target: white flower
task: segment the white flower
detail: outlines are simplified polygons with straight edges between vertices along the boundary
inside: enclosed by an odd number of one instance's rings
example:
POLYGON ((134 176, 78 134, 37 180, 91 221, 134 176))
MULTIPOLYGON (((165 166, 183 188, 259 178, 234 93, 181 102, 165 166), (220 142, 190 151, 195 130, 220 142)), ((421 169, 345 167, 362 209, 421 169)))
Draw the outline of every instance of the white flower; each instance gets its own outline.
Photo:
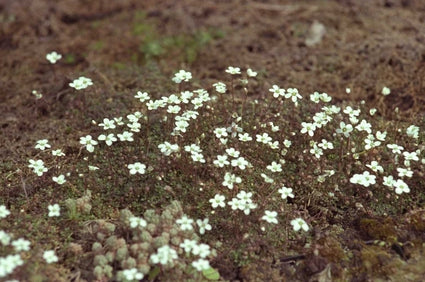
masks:
POLYGON ((50 148, 52 147, 48 144, 48 140, 46 139, 41 139, 43 140, 38 140, 36 145, 35 147, 36 149, 45 150, 46 148, 50 148))
POLYGON ((286 90, 285 97, 285 98, 289 98, 293 101, 291 102, 297 103, 297 99, 302 99, 302 96, 299 94, 298 89, 294 88, 289 88, 286 90))
POLYGON ((276 163, 274 160, 270 165, 266 166, 268 167, 266 168, 272 172, 280 172, 282 171, 282 167, 280 163, 276 163))
POLYGON ((0 205, 0 218, 6 218, 10 213, 11 212, 7 209, 5 205, 0 205))
POLYGON ((247 75, 250 77, 256 77, 257 76, 257 72, 254 71, 250 68, 248 68, 247 71, 247 75))
POLYGON ((127 141, 131 142, 134 141, 133 137, 133 133, 131 132, 125 131, 121 134, 117 134, 117 136, 120 140, 121 141, 127 141))
POLYGON ((364 141, 365 143, 365 149, 368 150, 375 147, 379 146, 382 143, 379 141, 375 141, 375 137, 371 134, 369 134, 364 141))
POLYGON ((213 161, 213 164, 218 167, 224 167, 225 165, 229 165, 230 163, 227 159, 229 158, 225 155, 217 155, 217 159, 213 161))
POLYGON ((231 165, 234 167, 239 167, 239 169, 244 170, 249 164, 250 163, 243 158, 244 157, 240 157, 237 159, 235 159, 231 161, 231 165))
POLYGON ((240 68, 239 67, 235 67, 229 66, 225 71, 225 72, 233 75, 238 74, 242 73, 240 72, 240 68))
POLYGON ((400 177, 407 177, 411 178, 413 175, 413 171, 412 171, 409 169, 401 168, 397 168, 399 178, 400 177))
POLYGON ((179 147, 178 144, 172 144, 166 141, 166 142, 163 143, 158 145, 158 147, 162 153, 166 156, 172 155, 171 154, 171 153, 179 151, 179 147))
POLYGON ((227 150, 226 148, 226 153, 230 156, 234 158, 238 158, 240 154, 240 152, 239 151, 234 149, 235 148, 228 148, 227 150))
POLYGON ((214 83, 213 86, 214 86, 216 91, 219 93, 220 93, 224 94, 226 91, 226 84, 225 84, 222 82, 216 82, 218 83, 214 83))
POLYGON ((214 209, 218 207, 225 207, 225 196, 218 194, 216 194, 213 199, 212 197, 209 201, 214 209))
POLYGON ((178 84, 182 82, 183 81, 188 82, 191 78, 192 80, 192 74, 189 72, 183 71, 185 70, 181 70, 177 73, 175 73, 175 75, 172 79, 172 81, 178 84))
POLYGON ((43 256, 43 257, 48 264, 53 263, 58 261, 58 257, 55 254, 54 250, 46 250, 48 251, 44 251, 43 256))
POLYGON ((115 120, 109 120, 108 118, 104 118, 103 121, 103 123, 100 123, 99 126, 103 128, 105 130, 110 129, 114 129, 116 128, 115 124, 115 120))
POLYGON ((102 134, 98 136, 98 140, 102 141, 106 141, 105 142, 108 146, 112 146, 110 145, 114 144, 112 143, 117 141, 117 138, 113 135, 115 134, 111 133, 107 135, 102 134))
POLYGON ((252 140, 252 136, 251 138, 248 133, 239 133, 238 136, 239 140, 243 142, 247 142, 252 140))
POLYGON ((195 255, 200 256, 198 257, 204 258, 211 254, 210 247, 210 246, 206 244, 201 244, 193 246, 192 250, 192 254, 195 255))
POLYGON ((47 172, 48 170, 48 169, 44 167, 44 162, 41 160, 37 160, 35 161, 31 159, 29 161, 30 165, 29 163, 28 167, 33 169, 34 173, 35 173, 39 176, 42 176, 44 172, 47 172))
POLYGON ((341 134, 342 134, 346 137, 349 137, 351 131, 352 133, 353 129, 353 128, 351 124, 345 124, 345 123, 341 121, 340 124, 340 128, 336 129, 336 133, 341 134))
POLYGON ((419 137, 419 127, 418 127, 414 125, 410 125, 406 130, 406 134, 410 137, 415 138, 413 139, 418 139, 419 137))
POLYGON ((79 90, 87 88, 89 86, 93 85, 92 79, 82 76, 77 79, 76 79, 71 83, 69 83, 69 86, 74 88, 77 90, 79 90))
POLYGON ((31 250, 30 249, 30 241, 26 240, 22 238, 19 238, 11 243, 14 248, 16 252, 27 251, 31 250))
POLYGON ((390 94, 391 92, 391 90, 387 87, 383 87, 382 91, 380 92, 385 96, 386 96, 390 94))
POLYGON ((55 156, 65 156, 65 155, 61 149, 56 149, 58 150, 52 150, 52 155, 55 156))
POLYGON ((393 184, 393 186, 395 189, 395 193, 397 194, 408 193, 410 192, 410 188, 408 186, 403 180, 399 179, 393 184))
POLYGON ((150 99, 150 97, 148 93, 146 92, 144 92, 138 91, 136 95, 134 97, 140 100, 140 102, 144 102, 150 99))
POLYGON ((65 176, 63 175, 59 175, 58 177, 54 177, 56 176, 52 177, 52 179, 53 181, 60 185, 64 184, 66 181, 65 176))
POLYGON ((123 276, 124 276, 127 281, 139 281, 143 279, 144 278, 144 274, 138 271, 137 268, 133 268, 129 269, 126 269, 122 271, 123 276))
POLYGON ((208 261, 204 259, 199 259, 197 260, 192 262, 192 265, 196 270, 201 271, 209 269, 210 267, 209 261, 208 261))
POLYGON ((314 134, 315 129, 316 131, 316 125, 312 123, 303 122, 301 123, 302 129, 299 131, 303 134, 308 133, 309 136, 313 136, 314 134))
POLYGON ((285 96, 285 89, 283 89, 276 85, 273 85, 272 88, 269 89, 269 91, 273 93, 273 97, 276 98, 280 97, 281 96, 285 96))
POLYGON ((57 204, 53 204, 55 205, 49 205, 48 208, 49 211, 48 216, 51 217, 59 217, 60 215, 60 206, 57 204))
POLYGON ((404 147, 400 146, 396 144, 387 144, 387 147, 392 150, 392 153, 397 154, 401 154, 401 151, 404 150, 404 147))
POLYGON ((217 138, 227 137, 228 135, 226 128, 217 128, 214 130, 214 134, 215 134, 217 138))
POLYGON ((262 135, 258 135, 257 133, 256 137, 256 141, 260 143, 267 144, 272 141, 272 138, 267 134, 269 133, 263 133, 262 135))
POLYGON ((372 130, 371 132, 371 124, 366 121, 367 120, 362 120, 356 127, 357 130, 360 131, 365 131, 369 134, 371 134, 372 130))
POLYGON ((323 150, 320 148, 319 148, 315 143, 311 149, 310 148, 310 153, 314 155, 315 157, 319 159, 322 154, 323 156, 323 150))
POLYGON ((135 162, 137 163, 129 164, 127 166, 130 171, 130 174, 134 174, 138 173, 141 174, 145 174, 146 165, 139 162, 135 162))
POLYGON ((130 227, 133 228, 137 228, 141 227, 142 228, 147 226, 147 221, 140 217, 136 217, 134 216, 129 218, 130 227))
POLYGON ((384 172, 383 167, 379 165, 380 164, 376 161, 374 161, 370 162, 372 163, 365 165, 372 170, 372 171, 377 172, 383 173, 384 172))
POLYGON ((184 242, 179 245, 181 247, 179 248, 185 249, 183 250, 187 253, 191 252, 191 251, 197 244, 198 243, 194 240, 184 239, 184 242))
POLYGON ((157 253, 152 254, 150 257, 151 262, 155 264, 161 263, 159 264, 165 265, 172 262, 173 260, 178 258, 177 252, 173 249, 167 245, 164 245, 157 250, 157 253))
POLYGON ((354 184, 359 184, 364 186, 367 187, 376 183, 376 176, 374 175, 369 175, 371 174, 367 171, 366 171, 362 173, 364 174, 355 174, 350 178, 350 182, 354 184))
POLYGON ((55 64, 56 62, 62 58, 62 57, 63 56, 55 51, 52 52, 47 54, 46 53, 46 58, 51 64, 55 64))
POLYGON ((281 194, 281 198, 284 199, 288 198, 286 197, 294 198, 294 196, 292 192, 293 190, 294 189, 290 188, 284 186, 282 187, 277 191, 281 194))
POLYGON ((385 141, 385 140, 387 133, 386 131, 382 132, 381 131, 377 131, 376 134, 376 138, 381 141, 385 141))
POLYGON ((95 139, 94 141, 91 135, 88 135, 84 137, 80 137, 80 144, 85 145, 87 150, 87 151, 92 152, 94 151, 94 146, 98 144, 98 143, 95 139))
POLYGON ((179 111, 181 110, 181 107, 177 105, 169 105, 167 109, 167 112, 172 114, 176 114, 180 112, 179 111))
POLYGON ((325 150, 328 149, 334 149, 333 143, 326 141, 328 140, 322 139, 321 143, 318 144, 318 148, 319 147, 325 150))
POLYGON ((389 175, 391 176, 384 176, 383 179, 383 185, 390 187, 393 187, 396 182, 393 177, 394 176, 389 175))
MULTIPOLYGON (((11 236, 7 233, 2 230, 0 230, 0 243, 4 246, 5 246, 9 245, 11 238, 11 236)), ((0 276, 1 278, 1 274, 0 276)))
POLYGON ((180 219, 176 220, 176 223, 180 225, 181 230, 192 230, 193 228, 192 223, 194 222, 193 219, 188 218, 186 215, 183 215, 180 219))
POLYGON ((289 223, 293 226, 294 231, 299 231, 301 229, 305 231, 308 231, 309 229, 309 227, 307 223, 301 218, 297 218, 293 220, 289 223))
POLYGON ((266 183, 274 183, 274 180, 270 177, 267 175, 263 173, 261 173, 261 177, 263 178, 266 183))
POLYGON ((199 227, 199 232, 200 234, 204 234, 205 232, 205 230, 211 230, 212 228, 210 224, 209 223, 208 224, 209 220, 208 218, 203 219, 205 220, 198 219, 196 222, 199 227))
POLYGON ((268 223, 272 223, 277 224, 278 222, 277 217, 276 219, 277 215, 277 212, 275 211, 270 211, 266 210, 265 213, 265 215, 260 219, 267 221, 268 223))

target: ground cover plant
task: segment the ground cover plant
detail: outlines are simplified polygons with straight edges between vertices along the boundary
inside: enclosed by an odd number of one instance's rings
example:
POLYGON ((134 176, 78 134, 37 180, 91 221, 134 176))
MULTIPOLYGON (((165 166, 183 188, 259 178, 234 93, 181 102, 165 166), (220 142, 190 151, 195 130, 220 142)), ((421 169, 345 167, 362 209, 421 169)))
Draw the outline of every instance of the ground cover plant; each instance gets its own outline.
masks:
MULTIPOLYGON (((61 232, 63 242, 32 241, 28 234, 13 234, 15 219, 19 213, 1 205, 1 216, 4 223, 1 233, 2 253, 0 272, 2 278, 36 277, 41 280, 50 267, 62 260, 61 267, 84 269, 77 278, 100 281, 111 280, 123 281, 154 280, 220 280, 219 261, 225 257, 242 265, 261 256, 271 248, 302 257, 311 250, 313 228, 334 216, 332 210, 342 206, 376 214, 395 215, 420 205, 423 201, 423 136, 419 126, 398 120, 388 121, 378 117, 376 108, 371 108, 363 102, 357 105, 332 103, 332 97, 326 93, 300 94, 296 88, 283 88, 274 83, 263 100, 249 99, 251 81, 262 79, 255 70, 229 66, 223 73, 223 79, 205 88, 192 88, 192 72, 180 70, 171 78, 176 88, 168 95, 141 90, 134 94, 137 103, 133 111, 92 121, 93 129, 79 138, 80 147, 74 158, 67 158, 63 148, 65 144, 51 144, 48 139, 34 140, 34 154, 18 172, 33 176, 25 180, 38 189, 54 190, 57 196, 40 208, 41 221, 50 226, 48 232, 61 232), (62 221, 73 222, 73 234, 56 229, 62 221), (237 238, 238 246, 232 245, 228 237, 237 238), (356 202, 347 202, 348 198, 356 198, 356 202), (303 241, 304 250, 298 248, 303 241), (34 268, 40 272, 32 275, 34 268), (71 239, 77 234, 78 240, 71 239)), ((83 95, 97 85, 90 78, 80 76, 68 84, 75 89, 73 95, 83 95)), ((401 245, 395 233, 382 231, 376 243, 401 245)), ((52 51, 45 57, 52 65, 61 59, 61 54, 52 51)), ((383 99, 392 92, 385 86, 382 90, 383 99)), ((373 229, 373 223, 362 221, 358 223, 373 229)), ((340 260, 348 259, 341 248, 340 260)), ((41 95, 34 91, 34 99, 41 99, 41 95)), ((343 275, 333 270, 337 278, 343 275)), ((354 273, 344 273, 349 278, 354 273)))
POLYGON ((199 1, 78 1, 3 1, 0 5, 0 235, 0 281, 343 281, 422 281, 424 274, 425 211, 424 206, 423 100, 424 50, 423 1, 274 1, 199 1))

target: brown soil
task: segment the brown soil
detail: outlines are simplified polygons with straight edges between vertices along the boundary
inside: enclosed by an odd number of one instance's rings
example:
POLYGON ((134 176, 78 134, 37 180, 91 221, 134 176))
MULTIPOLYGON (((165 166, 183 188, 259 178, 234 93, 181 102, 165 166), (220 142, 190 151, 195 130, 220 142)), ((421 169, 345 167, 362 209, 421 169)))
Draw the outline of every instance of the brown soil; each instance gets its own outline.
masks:
MULTIPOLYGON (((364 100, 387 118, 392 118, 396 107, 405 118, 411 120, 425 117, 425 2, 421 0, 391 0, 291 1, 280 0, 259 1, 237 0, 232 1, 160 0, 85 1, 81 0, 2 0, 0 5, 0 157, 3 162, 1 173, 6 175, 26 165, 36 140, 56 135, 58 144, 69 144, 69 150, 76 144, 81 132, 90 127, 90 120, 103 118, 105 113, 113 114, 123 108, 132 107, 120 95, 145 88, 150 90, 165 79, 157 77, 158 72, 168 78, 179 68, 190 70, 200 84, 206 87, 221 78, 226 66, 252 67, 266 81, 277 84, 284 88, 296 87, 305 95, 318 91, 328 93, 339 101, 364 100), (169 48, 149 59, 139 43, 151 40, 147 34, 159 38, 194 34, 200 30, 216 35, 191 58, 184 50, 169 48), (82 73, 93 78, 105 90, 90 94, 98 100, 98 106, 84 111, 85 116, 79 116, 85 100, 71 96, 68 83, 82 73), (325 26, 326 31, 321 41, 310 47, 306 43, 310 28, 316 20, 325 26), (55 49, 66 57, 53 66, 46 61, 45 55, 55 49), (385 86, 391 87, 391 95, 384 101, 379 98, 381 89, 385 86), (35 89, 43 93, 44 98, 36 101, 30 92, 35 89), (351 88, 351 95, 344 92, 347 87, 351 88), (141 30, 134 31, 137 21, 141 30), (101 99, 102 95, 109 97, 110 101, 101 99)), ((326 281, 326 271, 336 254, 320 251, 324 245, 338 253, 342 245, 356 250, 355 242, 350 245, 350 239, 327 237, 324 232, 319 250, 320 256, 289 259, 282 255, 282 262, 267 261, 235 271, 235 267, 219 261, 215 264, 225 278, 252 281, 276 280, 288 270, 286 264, 306 261, 304 273, 297 276, 314 281, 326 281)), ((359 222, 356 228, 364 239, 379 239, 370 226, 371 222, 359 222)), ((344 269, 336 263, 332 271, 344 279, 344 269)), ((261 99, 269 85, 258 85, 257 98, 261 99)), ((8 193, 8 205, 12 205, 19 193, 8 193)), ((373 258, 371 268, 385 264, 377 258, 373 258)), ((2 180, 0 185, 12 187, 21 185, 2 180)), ((407 215, 403 220, 409 221, 413 215, 407 215)), ((410 268, 404 264, 391 267, 410 268)), ((383 221, 382 226, 392 225, 383 221)))

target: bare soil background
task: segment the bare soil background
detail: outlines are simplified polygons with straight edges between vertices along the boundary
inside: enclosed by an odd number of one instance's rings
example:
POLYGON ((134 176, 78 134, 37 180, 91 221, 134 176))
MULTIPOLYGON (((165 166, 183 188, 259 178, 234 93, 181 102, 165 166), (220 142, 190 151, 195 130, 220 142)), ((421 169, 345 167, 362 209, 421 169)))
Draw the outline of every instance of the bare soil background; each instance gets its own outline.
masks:
MULTIPOLYGON (((273 83, 285 88, 296 87, 305 96, 316 91, 327 93, 341 102, 363 100, 388 119, 395 117, 394 111, 397 106, 403 119, 410 121, 425 118, 425 2, 420 0, 271 1, 241 1, 149 0, 145 1, 127 0, 118 1, 48 0, 2 0, 0 4, 0 146, 1 172, 4 175, 26 165, 36 140, 56 136, 55 142, 68 145, 68 150, 72 151, 83 131, 89 128, 91 119, 97 120, 133 106, 123 96, 145 89, 157 89, 158 95, 170 85, 169 79, 176 70, 183 69, 193 72, 196 82, 205 88, 222 78, 226 66, 249 67, 259 72, 260 81, 252 98, 261 99, 273 83), (75 97, 67 84, 84 72, 100 87, 86 98, 90 100, 92 107, 85 109, 82 97, 75 97), (326 28, 322 40, 311 47, 305 44, 314 21, 320 22, 326 28), (54 66, 46 61, 45 55, 55 49, 65 57, 54 66), (391 95, 383 102, 380 92, 384 86, 391 88, 391 95), (31 92, 34 88, 44 94, 43 100, 35 100, 31 92), (347 94, 345 88, 351 88, 351 93, 347 94), (204 38, 205 44, 197 45, 204 38)), ((295 276, 314 281, 324 281, 329 262, 334 263, 332 270, 342 273, 348 265, 338 264, 338 257, 323 253, 318 257, 286 258, 282 253, 282 262, 260 261, 248 267, 238 268, 227 261, 214 263, 224 278, 251 281, 279 280, 288 267, 281 264, 297 264, 304 260, 303 273, 295 276)), ((376 238, 371 227, 354 226, 345 233, 347 238, 323 237, 321 244, 330 249, 361 248, 350 243, 354 235, 365 239, 376 238)), ((15 205, 21 192, 18 188, 21 184, 2 180, 2 187, 12 187, 4 194, 9 207, 15 205)), ((423 215, 423 210, 396 218, 373 219, 388 228, 398 222, 400 229, 414 216, 423 215)), ((419 272, 410 281, 420 281, 423 273, 424 258, 416 258, 416 263, 391 265, 392 268, 406 268, 410 272, 419 272)), ((374 259, 371 268, 385 265, 402 252, 391 249, 374 259)), ((370 281, 370 274, 360 272, 357 281, 370 281)), ((35 199, 24 208, 30 210, 38 203, 35 199)), ((37 193, 28 186, 28 193, 37 193)))

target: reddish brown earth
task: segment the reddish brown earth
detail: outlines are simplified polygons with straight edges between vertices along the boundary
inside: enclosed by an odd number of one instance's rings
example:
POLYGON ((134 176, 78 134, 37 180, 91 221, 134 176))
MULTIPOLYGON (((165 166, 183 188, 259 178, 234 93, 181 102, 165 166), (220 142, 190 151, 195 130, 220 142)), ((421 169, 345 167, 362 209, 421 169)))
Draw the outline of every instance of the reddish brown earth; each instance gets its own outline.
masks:
MULTIPOLYGON (((74 145, 83 131, 90 127, 90 121, 132 106, 121 95, 145 88, 151 89, 169 79, 175 71, 182 68, 191 71, 199 84, 207 86, 221 78, 224 70, 228 65, 252 68, 258 71, 261 79, 256 86, 255 98, 260 99, 271 84, 277 84, 284 88, 297 87, 304 96, 315 91, 328 93, 339 101, 365 101, 387 118, 394 118, 394 109, 398 107, 403 118, 409 121, 424 119, 425 103, 425 2, 421 0, 261 1, 236 0, 232 1, 158 0, 139 1, 133 0, 112 1, 56 0, 2 0, 0 4, 0 142, 1 174, 6 175, 25 165, 36 140, 55 135, 58 143, 74 145), (141 44, 161 38, 183 35, 190 36, 200 31, 213 35, 209 42, 196 49, 196 56, 190 57, 182 47, 167 47, 159 55, 147 55, 141 44), (98 106, 82 111, 85 100, 71 96, 68 83, 83 73, 93 78, 102 90, 97 90, 86 98, 97 102, 98 106), (310 28, 316 20, 325 26, 325 33, 320 42, 312 46, 305 44, 310 28), (66 57, 53 66, 46 61, 45 55, 55 49, 66 57), (391 87, 391 95, 383 102, 379 92, 385 86, 391 87), (44 99, 36 101, 30 92, 35 89, 43 93, 44 99), (101 98, 106 92, 111 101, 105 101, 101 98), (347 87, 351 88, 351 95, 344 92, 347 87)), ((216 265, 227 279, 259 277, 250 281, 278 280, 274 264, 267 262, 239 270, 235 275, 235 267, 217 261, 216 265)), ((317 258, 309 258, 303 277, 313 277, 311 281, 325 281, 325 262, 319 260, 327 255, 323 254, 317 258)), ((323 237, 322 244, 332 249, 340 249, 339 238, 323 237)), ((11 204, 18 193, 8 191, 7 200, 11 204)), ((20 185, 3 179, 0 183, 2 187, 20 185)), ((294 264, 299 260, 288 260, 294 264)))

